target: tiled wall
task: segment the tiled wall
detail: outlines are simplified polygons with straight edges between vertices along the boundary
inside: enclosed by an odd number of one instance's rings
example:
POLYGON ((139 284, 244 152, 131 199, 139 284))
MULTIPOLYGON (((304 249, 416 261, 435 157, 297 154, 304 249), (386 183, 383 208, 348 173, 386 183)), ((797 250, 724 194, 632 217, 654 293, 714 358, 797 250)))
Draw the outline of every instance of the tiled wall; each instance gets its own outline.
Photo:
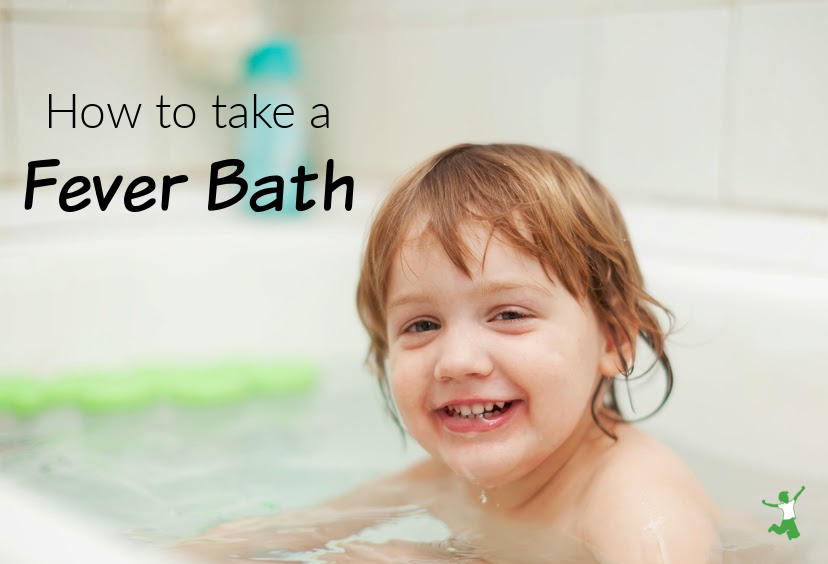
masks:
MULTIPOLYGON (((318 161, 333 157, 347 173, 390 179, 429 153, 459 141, 511 141, 547 145, 577 157, 624 200, 712 206, 754 208, 822 215, 828 213, 828 104, 828 1, 670 0, 457 0, 412 2, 408 0, 308 0, 267 5, 268 28, 297 32, 307 73, 307 104, 326 103, 331 111, 330 129, 309 131, 318 161)), ((18 184, 26 160, 60 155, 76 169, 109 167, 127 170, 192 170, 233 153, 233 132, 218 130, 206 119, 190 130, 47 130, 44 94, 77 92, 79 99, 153 103, 160 92, 206 109, 215 94, 238 95, 233 85, 193 74, 172 49, 159 14, 169 3, 153 0, 67 2, 58 0, 5 0, 0 35, 1 170, 7 184, 18 184)))
POLYGON ((427 154, 457 141, 512 141, 542 144, 574 155, 623 199, 826 214, 828 207, 828 127, 828 67, 828 1, 605 0, 408 2, 404 1, 304 2, 305 56, 317 66, 312 88, 317 97, 329 99, 336 122, 326 150, 359 168, 393 176, 427 154))

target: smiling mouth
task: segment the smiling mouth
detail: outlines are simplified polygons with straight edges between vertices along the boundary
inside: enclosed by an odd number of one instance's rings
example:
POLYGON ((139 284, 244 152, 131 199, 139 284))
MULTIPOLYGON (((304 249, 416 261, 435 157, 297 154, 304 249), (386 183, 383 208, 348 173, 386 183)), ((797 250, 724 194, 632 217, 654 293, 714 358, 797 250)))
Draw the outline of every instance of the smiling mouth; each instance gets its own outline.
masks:
POLYGON ((447 406, 441 410, 450 417, 461 419, 493 419, 498 417, 506 412, 512 407, 513 401, 505 402, 492 402, 484 404, 460 405, 447 406))

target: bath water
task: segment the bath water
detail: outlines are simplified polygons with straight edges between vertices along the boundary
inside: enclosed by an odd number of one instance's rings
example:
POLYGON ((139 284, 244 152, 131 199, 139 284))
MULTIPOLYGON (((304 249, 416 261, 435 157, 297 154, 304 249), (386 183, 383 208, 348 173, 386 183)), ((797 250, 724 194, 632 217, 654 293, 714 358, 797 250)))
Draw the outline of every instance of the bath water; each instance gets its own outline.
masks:
MULTIPOLYGON (((348 538, 303 551, 289 552, 277 542, 287 526, 279 513, 313 506, 382 475, 403 468, 425 455, 410 438, 405 449, 398 432, 383 412, 379 392, 358 364, 339 364, 326 368, 321 389, 308 396, 250 400, 216 407, 192 409, 161 404, 137 412, 90 414, 72 410, 58 410, 20 421, 0 414, 0 473, 5 477, 50 497, 97 520, 105 530, 150 550, 178 539, 195 537, 221 523, 259 515, 234 531, 232 542, 225 538, 192 540, 190 546, 197 554, 199 543, 210 544, 210 553, 222 562, 231 552, 237 556, 233 561, 334 562, 337 558, 370 559, 372 554, 396 555, 400 562, 542 562, 536 548, 520 550, 530 539, 549 536, 548 531, 521 530, 509 533, 515 549, 509 555, 483 550, 471 531, 453 531, 412 500, 411 506, 373 520, 377 523, 348 538)), ((727 516, 720 532, 726 563, 822 563, 828 561, 828 545, 821 534, 828 522, 828 482, 800 484, 798 477, 783 477, 717 459, 688 448, 668 443, 686 460, 727 516), (795 492, 802 484, 808 486, 795 507, 801 536, 794 541, 766 532, 769 525, 781 521, 781 511, 762 506, 761 498, 771 501, 781 488, 795 492)), ((555 562, 594 562, 587 550, 572 539, 555 539, 555 562)), ((369 517, 360 514, 326 515, 328 521, 369 517)))

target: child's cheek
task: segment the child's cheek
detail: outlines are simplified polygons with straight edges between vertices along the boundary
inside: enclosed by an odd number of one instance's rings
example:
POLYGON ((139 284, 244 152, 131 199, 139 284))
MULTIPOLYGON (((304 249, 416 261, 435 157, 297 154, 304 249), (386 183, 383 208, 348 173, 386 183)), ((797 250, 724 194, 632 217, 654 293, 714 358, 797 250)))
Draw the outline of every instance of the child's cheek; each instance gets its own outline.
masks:
POLYGON ((419 387, 417 384, 417 376, 414 370, 415 363, 403 353, 396 355, 389 355, 389 383, 391 391, 399 410, 408 409, 419 387))

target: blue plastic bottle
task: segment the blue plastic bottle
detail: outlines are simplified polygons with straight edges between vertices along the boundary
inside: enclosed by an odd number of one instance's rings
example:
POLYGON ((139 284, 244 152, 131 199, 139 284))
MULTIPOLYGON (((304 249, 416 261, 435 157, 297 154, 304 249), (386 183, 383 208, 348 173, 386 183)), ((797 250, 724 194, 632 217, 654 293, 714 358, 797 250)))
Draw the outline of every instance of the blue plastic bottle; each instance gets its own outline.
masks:
MULTIPOLYGON (((247 93, 244 102, 247 107, 247 127, 241 130, 241 157, 245 165, 243 176, 248 184, 247 200, 249 212, 266 217, 278 217, 282 215, 296 214, 296 185, 289 180, 298 174, 298 166, 304 166, 309 173, 306 129, 309 125, 299 118, 306 110, 302 103, 299 81, 300 71, 293 44, 288 41, 273 41, 262 46, 251 53, 247 62, 247 93), (284 182, 283 189, 282 210, 269 209, 262 212, 253 212, 249 204, 254 193, 264 188, 276 188, 276 183, 268 183, 257 188, 254 183, 265 176, 281 175, 284 182), (290 127, 280 127, 275 124, 273 112, 278 105, 288 104, 293 111, 293 115, 275 116, 281 125, 294 124, 290 127), (257 124, 253 114, 254 93, 258 109, 271 105, 262 113, 273 128, 269 128, 259 120, 257 124)), ((302 200, 306 202, 311 198, 313 182, 305 182, 302 200)), ((275 199, 275 195, 261 198, 257 204, 266 205, 275 199)), ((287 107, 281 107, 279 113, 289 112, 287 107)))

